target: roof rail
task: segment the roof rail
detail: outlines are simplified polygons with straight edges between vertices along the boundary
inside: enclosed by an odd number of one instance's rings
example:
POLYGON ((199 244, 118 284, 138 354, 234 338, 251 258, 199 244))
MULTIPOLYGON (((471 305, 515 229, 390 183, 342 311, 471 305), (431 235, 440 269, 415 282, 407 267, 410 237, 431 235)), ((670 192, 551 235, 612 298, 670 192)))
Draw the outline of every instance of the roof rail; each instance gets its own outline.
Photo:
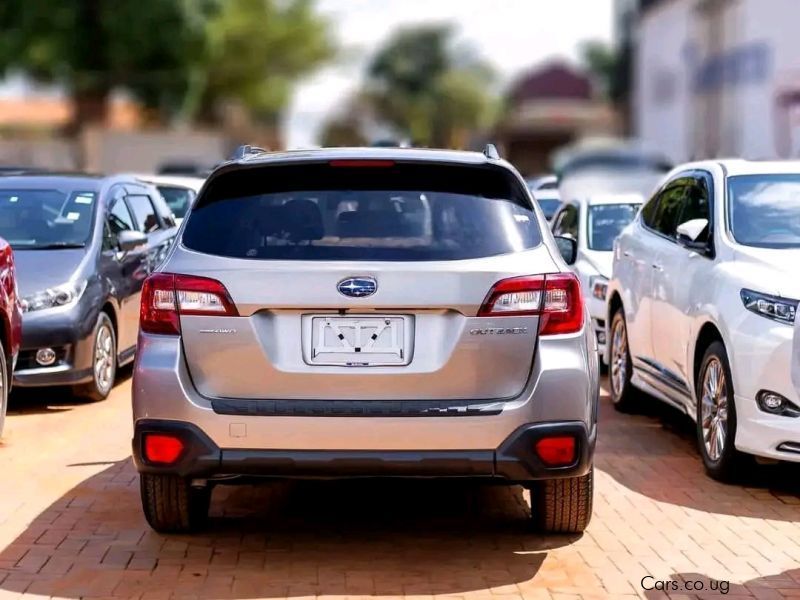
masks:
POLYGON ((263 148, 255 146, 247 145, 240 145, 234 152, 230 160, 240 160, 252 155, 262 154, 267 152, 267 150, 263 148))
POLYGON ((491 143, 487 143, 484 148, 483 153, 486 158, 493 160, 500 160, 500 156, 498 151, 495 145, 491 143))

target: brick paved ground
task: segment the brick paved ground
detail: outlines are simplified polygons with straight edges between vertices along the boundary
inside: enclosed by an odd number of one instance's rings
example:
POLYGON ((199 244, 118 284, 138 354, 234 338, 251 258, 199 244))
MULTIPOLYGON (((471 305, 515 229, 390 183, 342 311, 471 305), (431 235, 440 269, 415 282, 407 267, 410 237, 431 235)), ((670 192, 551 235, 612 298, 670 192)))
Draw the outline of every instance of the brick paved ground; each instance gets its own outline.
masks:
POLYGON ((648 575, 680 588, 671 597, 698 597, 682 589, 685 581, 731 580, 728 597, 769 598, 800 597, 800 471, 795 468, 767 468, 748 478, 744 486, 724 486, 708 480, 701 471, 687 420, 666 409, 650 409, 645 416, 620 416, 604 402, 597 460, 597 489, 594 519, 585 536, 545 538, 526 531, 527 499, 520 489, 438 482, 346 483, 317 482, 219 488, 215 493, 210 531, 199 536, 159 536, 148 529, 140 512, 136 476, 129 460, 129 380, 119 384, 108 402, 84 405, 56 395, 45 405, 40 396, 15 401, 0 454, 0 597, 244 598, 405 596, 409 598, 583 598, 664 597, 659 592, 642 590, 641 580, 648 575))

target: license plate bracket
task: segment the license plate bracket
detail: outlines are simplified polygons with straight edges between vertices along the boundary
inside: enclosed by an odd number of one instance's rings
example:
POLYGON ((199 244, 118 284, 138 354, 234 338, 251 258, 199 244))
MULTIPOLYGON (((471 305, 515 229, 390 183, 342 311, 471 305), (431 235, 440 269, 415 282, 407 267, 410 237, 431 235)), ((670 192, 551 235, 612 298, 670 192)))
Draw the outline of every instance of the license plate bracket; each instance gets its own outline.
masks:
POLYGON ((410 363, 410 338, 409 317, 405 315, 356 315, 350 316, 320 315, 311 317, 311 344, 310 363, 315 365, 356 366, 401 366, 410 363))

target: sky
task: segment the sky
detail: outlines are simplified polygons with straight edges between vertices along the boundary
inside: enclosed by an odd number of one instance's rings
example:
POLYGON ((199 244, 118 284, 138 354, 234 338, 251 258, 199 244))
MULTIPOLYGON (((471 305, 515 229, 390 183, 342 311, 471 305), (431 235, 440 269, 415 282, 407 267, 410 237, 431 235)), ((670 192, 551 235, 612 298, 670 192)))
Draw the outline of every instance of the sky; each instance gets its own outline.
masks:
POLYGON ((300 84, 296 90, 290 110, 284 123, 287 148, 300 148, 315 145, 317 133, 324 121, 357 88, 367 61, 392 31, 399 27, 427 22, 449 22, 456 26, 456 41, 467 43, 496 69, 503 83, 507 83, 522 72, 542 61, 558 57, 576 60, 579 43, 584 40, 612 41, 612 0, 318 0, 318 9, 331 19, 337 38, 347 50, 344 62, 321 70, 300 84))

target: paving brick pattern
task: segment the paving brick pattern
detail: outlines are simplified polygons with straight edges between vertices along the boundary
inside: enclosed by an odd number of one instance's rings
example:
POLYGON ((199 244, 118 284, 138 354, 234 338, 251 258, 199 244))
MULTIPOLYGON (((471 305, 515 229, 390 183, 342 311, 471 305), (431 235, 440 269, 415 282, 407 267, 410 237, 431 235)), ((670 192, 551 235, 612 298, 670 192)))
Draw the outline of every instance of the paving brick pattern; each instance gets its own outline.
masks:
POLYGON ((130 461, 130 381, 122 381, 107 402, 86 405, 58 395, 16 397, 0 452, 0 598, 322 598, 326 600, 367 597, 474 599, 662 598, 667 594, 650 587, 661 581, 672 598, 722 597, 759 599, 800 597, 800 471, 794 467, 767 467, 744 477, 742 485, 722 485, 707 479, 700 468, 689 421, 666 408, 648 407, 638 416, 617 415, 603 399, 594 518, 585 536, 543 537, 527 530, 528 497, 521 489, 453 482, 305 482, 219 488, 214 493, 210 530, 197 536, 161 536, 148 529, 139 508, 138 480, 130 461))

